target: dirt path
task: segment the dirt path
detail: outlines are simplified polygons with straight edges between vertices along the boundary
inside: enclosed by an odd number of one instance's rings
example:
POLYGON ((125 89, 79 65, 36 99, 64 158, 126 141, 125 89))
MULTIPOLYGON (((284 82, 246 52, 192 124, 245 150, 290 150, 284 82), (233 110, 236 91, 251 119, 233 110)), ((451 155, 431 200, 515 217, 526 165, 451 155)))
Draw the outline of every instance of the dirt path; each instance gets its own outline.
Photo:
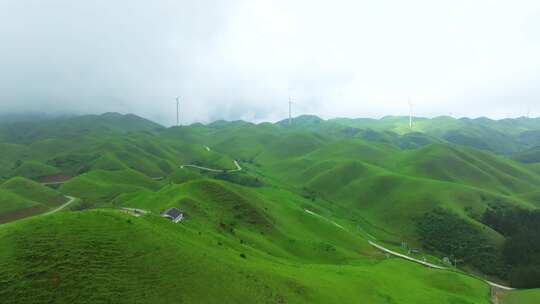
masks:
POLYGON ((312 215, 323 219, 331 223, 339 228, 343 230, 347 230, 344 227, 337 223, 318 214, 314 212, 307 209, 304 209, 305 212, 312 215))
POLYGON ((375 243, 371 241, 368 241, 370 245, 374 246, 382 251, 401 258, 417 263, 421 264, 428 267, 438 269, 448 269, 445 267, 441 266, 430 263, 410 257, 406 255, 395 252, 375 243))
POLYGON ((234 163, 237 169, 229 170, 227 171, 230 172, 234 172, 241 171, 242 169, 242 168, 236 160, 234 160, 234 163))
POLYGON ((181 165, 180 168, 190 167, 212 172, 223 173, 229 173, 241 171, 243 169, 235 159, 234 162, 236 169, 225 170, 223 169, 214 169, 196 165, 190 164, 181 165))
POLYGON ((196 168, 199 169, 212 172, 226 172, 226 170, 222 170, 209 168, 196 165, 187 164, 185 165, 181 165, 180 168, 184 169, 186 167, 196 168))
POLYGON ((68 202, 67 202, 60 206, 55 209, 45 213, 42 215, 49 215, 57 212, 63 209, 74 202, 76 199, 75 197, 67 196, 64 197, 68 198, 68 202))
POLYGON ((44 182, 40 184, 47 186, 48 185, 58 185, 66 183, 68 181, 57 181, 55 182, 44 182))
POLYGON ((136 217, 137 217, 150 213, 150 211, 142 209, 135 208, 121 207, 120 210, 136 217))
POLYGON ((500 303, 499 299, 502 298, 503 295, 509 291, 502 290, 498 288, 491 286, 491 294, 490 299, 492 304, 498 304, 500 303))
MULTIPOLYGON (((398 253, 388 249, 371 241, 368 241, 370 245, 371 245, 380 250, 387 253, 410 261, 421 264, 428 267, 437 269, 446 270, 451 270, 448 268, 433 264, 416 259, 403 254, 398 253)), ((488 281, 488 280, 481 279, 490 286, 491 290, 491 296, 490 298, 492 303, 498 304, 500 296, 504 293, 515 289, 510 287, 509 287, 488 281)))
MULTIPOLYGON (((237 160, 233 160, 234 164, 236 167, 236 169, 232 169, 228 170, 224 169, 214 169, 196 165, 192 164, 185 164, 180 166, 182 169, 186 167, 196 168, 202 170, 219 173, 230 173, 235 172, 242 171, 242 167, 239 164, 237 160)), ((204 146, 205 149, 210 152, 211 150, 209 146, 204 146)))

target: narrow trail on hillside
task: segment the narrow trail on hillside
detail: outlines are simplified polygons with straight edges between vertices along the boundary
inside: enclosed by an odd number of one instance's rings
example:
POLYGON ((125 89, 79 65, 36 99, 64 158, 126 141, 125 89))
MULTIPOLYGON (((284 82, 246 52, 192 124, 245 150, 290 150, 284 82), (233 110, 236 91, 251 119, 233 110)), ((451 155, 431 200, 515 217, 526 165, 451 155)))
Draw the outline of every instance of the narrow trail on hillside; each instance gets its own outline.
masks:
POLYGON ((120 210, 129 214, 133 216, 138 217, 151 213, 151 211, 146 210, 137 208, 121 207, 120 210))
POLYGON ((312 215, 323 219, 329 222, 339 228, 343 230, 347 231, 344 227, 337 223, 318 214, 314 212, 307 209, 304 209, 305 212, 312 215))
MULTIPOLYGON (((235 164, 236 169, 228 169, 230 170, 222 169, 218 169, 208 168, 206 167, 193 164, 184 164, 179 167, 183 169, 186 167, 196 168, 202 170, 219 173, 231 173, 236 172, 244 170, 243 169, 239 164, 237 160, 233 160, 234 166, 235 164)), ((210 152, 210 148, 207 146, 204 147, 210 152)))
POLYGON ((196 165, 189 164, 181 165, 181 168, 188 167, 197 168, 203 170, 214 172, 218 172, 221 173, 226 172, 230 173, 235 172, 242 171, 243 169, 235 159, 234 162, 234 163, 237 168, 235 169, 228 169, 230 170, 222 169, 214 169, 196 165))
POLYGON ((69 196, 65 196, 68 200, 68 201, 55 209, 48 212, 41 214, 44 215, 48 215, 53 214, 63 209, 73 203, 76 199, 75 197, 69 196))
POLYGON ((63 184, 67 182, 67 179, 66 181, 62 181, 50 182, 46 182, 40 183, 45 186, 52 185, 59 185, 63 184))
POLYGON ((395 252, 384 247, 373 242, 368 240, 368 243, 374 247, 382 251, 401 258, 402 258, 431 268, 447 270, 448 268, 430 263, 410 257, 406 255, 395 252))
MULTIPOLYGON (((403 254, 398 253, 386 248, 371 241, 369 241, 368 240, 369 244, 382 251, 390 254, 394 256, 398 257, 417 263, 421 264, 427 267, 432 268, 444 270, 452 270, 449 268, 433 264, 420 260, 414 258, 403 254)), ((485 282, 493 289, 493 288, 502 290, 507 291, 511 291, 516 289, 506 286, 502 285, 483 279, 479 278, 485 282)))
MULTIPOLYGON (((368 239, 368 243, 372 246, 384 252, 389 254, 412 262, 417 263, 430 268, 442 270, 446 270, 451 271, 451 269, 449 268, 437 265, 424 261, 416 259, 407 255, 398 253, 382 246, 368 239)), ((516 289, 506 286, 502 285, 480 278, 478 278, 486 283, 490 286, 492 294, 498 294, 502 291, 505 292, 514 290, 516 289)), ((307 209, 304 209, 305 212, 311 215, 322 218, 345 230, 347 230, 344 227, 314 212, 307 209)), ((493 302, 493 298, 498 299, 498 296, 492 297, 493 302)))

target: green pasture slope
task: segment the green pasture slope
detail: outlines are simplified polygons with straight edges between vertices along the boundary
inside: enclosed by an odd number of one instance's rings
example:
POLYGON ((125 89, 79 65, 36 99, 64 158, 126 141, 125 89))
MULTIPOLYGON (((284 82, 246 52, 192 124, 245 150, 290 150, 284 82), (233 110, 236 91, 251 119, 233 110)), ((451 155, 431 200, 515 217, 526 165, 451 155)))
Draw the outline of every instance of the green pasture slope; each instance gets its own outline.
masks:
POLYGON ((345 264, 316 263, 275 257, 246 243, 233 242, 233 238, 186 224, 176 225, 157 216, 150 215, 137 218, 117 211, 94 210, 74 213, 60 213, 45 217, 32 218, 0 226, 0 298, 10 303, 72 302, 83 303, 109 302, 118 303, 234 303, 242 302, 259 303, 347 303, 354 302, 385 303, 487 303, 488 287, 481 281, 450 272, 431 270, 396 259, 387 259, 374 253, 367 255, 357 254, 357 258, 345 264))
POLYGON ((503 296, 501 300, 501 304, 531 304, 540 303, 540 290, 536 289, 530 289, 532 290, 527 290, 513 291, 503 296))
MULTIPOLYGON (((7 215, 0 227, 0 298, 10 303, 94 303, 98 302, 131 303, 489 303, 489 287, 483 281, 455 272, 430 269, 382 254, 366 242, 373 239, 394 249, 402 240, 422 250, 422 254, 439 258, 450 253, 424 249, 417 223, 422 216, 443 209, 474 229, 490 247, 500 250, 506 237, 482 223, 482 214, 490 208, 511 207, 534 209, 539 207, 540 168, 534 162, 540 120, 526 119, 495 121, 487 119, 417 119, 412 131, 406 118, 323 120, 314 116, 297 117, 291 126, 286 122, 254 124, 240 121, 165 128, 135 115, 106 114, 1 124, 0 131, 0 217, 7 215), (65 202, 65 194, 81 199, 69 209, 52 215, 21 218, 42 213, 65 202), (178 207, 187 214, 179 225, 158 216, 162 209, 178 207), (48 188, 34 181, 55 174, 74 177, 63 184, 48 188), (216 173, 180 165, 191 164, 221 170, 235 169, 233 161, 238 160, 244 170, 234 173, 216 173), (123 212, 121 208, 140 208, 150 212, 139 218, 123 212)), ((504 301, 522 297, 521 291, 509 294, 504 301)), ((462 268, 479 272, 472 264, 462 268)))
MULTIPOLYGON (((293 157, 272 159, 266 156, 271 150, 261 154, 261 165, 252 168, 263 175, 273 177, 284 186, 295 187, 299 192, 303 191, 316 200, 326 201, 346 209, 350 220, 370 224, 365 228, 371 230, 372 234, 397 242, 404 240, 415 243, 416 235, 414 219, 437 207, 441 207, 451 210, 475 225, 482 226, 478 218, 488 207, 497 205, 520 206, 524 208, 534 208, 535 201, 521 194, 534 192, 540 183, 539 175, 524 165, 510 160, 473 149, 439 144, 427 146, 413 150, 400 150, 390 146, 350 140, 327 143, 321 147, 293 157)), ((502 237, 490 229, 482 228, 486 236, 499 244, 502 237)))
POLYGON ((101 170, 93 170, 73 178, 62 185, 59 190, 71 196, 77 197, 93 205, 97 205, 109 202, 117 196, 123 193, 128 193, 142 189, 158 190, 159 186, 159 182, 137 171, 128 169, 126 170, 111 171, 101 170))
MULTIPOLYGON (((525 151, 540 145, 540 118, 527 118, 523 117, 512 119, 494 120, 487 118, 463 118, 457 119, 446 116, 437 117, 432 119, 414 117, 413 129, 409 129, 409 117, 388 116, 381 119, 361 119, 338 118, 327 122, 353 128, 370 129, 381 132, 390 132, 403 135, 411 133, 424 134, 448 142, 485 150, 499 154, 510 155, 519 155, 525 151)), ((520 156, 529 159, 534 155, 520 156)))
POLYGON ((57 191, 44 186, 36 182, 20 177, 15 177, 3 183, 0 187, 1 188, 9 191, 20 196, 34 201, 38 201, 45 204, 53 206, 61 203, 66 200, 63 195, 57 191))
POLYGON ((67 198, 59 192, 44 186, 31 180, 26 179, 22 177, 14 177, 0 184, 0 223, 4 223, 28 216, 45 212, 55 208, 66 202, 67 198))

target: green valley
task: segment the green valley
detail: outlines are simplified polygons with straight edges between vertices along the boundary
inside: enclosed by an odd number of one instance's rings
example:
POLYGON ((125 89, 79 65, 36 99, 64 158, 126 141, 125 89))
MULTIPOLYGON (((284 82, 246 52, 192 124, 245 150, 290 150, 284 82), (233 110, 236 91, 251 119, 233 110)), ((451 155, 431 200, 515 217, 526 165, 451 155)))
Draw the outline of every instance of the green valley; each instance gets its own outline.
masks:
MULTIPOLYGON (((540 120, 492 121, 443 118, 421 120, 413 130, 405 129, 402 118, 384 118, 380 120, 344 119, 324 120, 310 116, 295 117, 292 126, 285 122, 256 124, 238 121, 165 128, 135 115, 110 114, 51 119, 35 122, 14 122, 0 125, 0 165, 0 297, 10 303, 99 303, 356 303, 489 303, 494 287, 485 280, 507 285, 539 287, 537 273, 528 273, 527 283, 515 279, 518 267, 538 265, 532 254, 525 264, 508 261, 504 248, 520 246, 528 228, 515 232, 498 223, 511 221, 500 210, 535 213, 539 205, 540 172, 534 162, 534 143, 524 139, 524 133, 540 129, 540 120), (388 254, 369 244, 369 240, 418 261, 426 260, 447 269, 434 269, 388 254), (490 144, 480 146, 454 140, 452 131, 480 137, 490 144), (182 211, 183 217, 177 224, 159 215, 171 207, 182 211), (496 149, 501 134, 516 142, 511 151, 496 149)), ((503 303, 534 303, 539 299, 533 291, 504 291, 496 298, 503 303)))

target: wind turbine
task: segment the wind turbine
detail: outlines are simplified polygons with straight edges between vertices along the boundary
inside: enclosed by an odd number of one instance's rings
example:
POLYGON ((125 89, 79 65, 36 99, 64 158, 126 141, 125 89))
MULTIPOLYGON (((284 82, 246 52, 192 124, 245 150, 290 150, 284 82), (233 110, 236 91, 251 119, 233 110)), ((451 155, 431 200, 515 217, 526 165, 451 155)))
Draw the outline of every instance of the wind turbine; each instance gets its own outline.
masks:
POLYGON ((412 103, 409 97, 408 101, 409 109, 409 128, 412 129, 413 125, 412 111, 413 107, 412 103))
POLYGON ((176 125, 179 126, 179 106, 180 100, 179 102, 179 97, 176 97, 176 125))
POLYGON ((288 103, 289 107, 289 125, 292 125, 292 101, 290 96, 289 94, 289 99, 288 103))

